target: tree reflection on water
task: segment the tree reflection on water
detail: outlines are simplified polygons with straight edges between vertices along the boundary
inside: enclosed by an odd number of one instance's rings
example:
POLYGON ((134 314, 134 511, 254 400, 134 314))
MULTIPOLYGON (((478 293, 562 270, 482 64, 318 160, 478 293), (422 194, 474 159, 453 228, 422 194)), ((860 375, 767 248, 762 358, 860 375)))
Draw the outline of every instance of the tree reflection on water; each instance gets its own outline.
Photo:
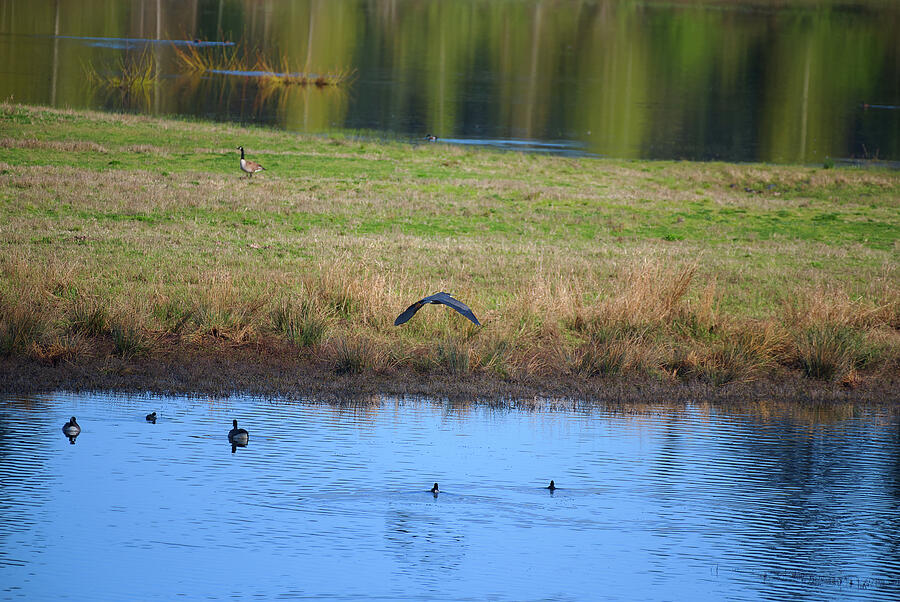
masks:
POLYGON ((106 0, 94 3, 91 12, 58 0, 14 1, 0 5, 0 31, 7 33, 0 59, 4 73, 0 94, 22 102, 63 106, 116 108, 161 114, 187 114, 226 120, 261 122, 296 131, 366 130, 420 138, 429 131, 442 139, 513 139, 568 142, 591 153, 621 157, 676 158, 810 162, 832 157, 900 159, 900 77, 900 48, 895 43, 900 7, 875 0, 852 0, 845 3, 754 0, 723 3, 586 0, 516 2, 395 0, 193 1, 106 0), (275 61, 285 59, 308 73, 355 72, 358 76, 348 90, 284 87, 266 89, 258 78, 223 75, 181 78, 171 45, 151 44, 160 79, 148 95, 98 95, 84 80, 84 65, 115 63, 123 53, 143 52, 140 40, 213 40, 242 43, 275 61), (129 38, 129 44, 100 43, 97 38, 129 38))

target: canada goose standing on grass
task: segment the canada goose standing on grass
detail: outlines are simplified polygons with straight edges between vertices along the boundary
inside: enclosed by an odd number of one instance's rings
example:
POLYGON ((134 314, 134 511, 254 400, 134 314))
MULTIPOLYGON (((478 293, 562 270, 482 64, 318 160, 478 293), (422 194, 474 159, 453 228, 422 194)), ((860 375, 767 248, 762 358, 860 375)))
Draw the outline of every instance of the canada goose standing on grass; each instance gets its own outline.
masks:
POLYGON ((236 148, 241 151, 240 166, 241 170, 245 172, 248 178, 251 178, 253 174, 265 170, 259 163, 245 159, 245 152, 243 147, 240 146, 236 148))

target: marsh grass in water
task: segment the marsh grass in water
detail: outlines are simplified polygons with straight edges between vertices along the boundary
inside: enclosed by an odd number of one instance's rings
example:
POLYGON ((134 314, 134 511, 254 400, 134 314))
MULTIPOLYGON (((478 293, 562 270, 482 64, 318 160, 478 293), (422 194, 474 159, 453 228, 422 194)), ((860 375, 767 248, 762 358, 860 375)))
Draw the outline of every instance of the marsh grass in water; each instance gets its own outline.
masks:
POLYGON ((399 378, 480 375, 500 380, 633 379, 725 385, 793 373, 825 382, 855 383, 896 376, 900 360, 900 288, 898 280, 900 174, 883 170, 625 161, 528 155, 433 145, 412 146, 344 137, 319 138, 230 125, 0 105, 0 199, 0 245, 0 354, 71 362, 109 354, 139 362, 183 347, 213 355, 223 348, 257 350, 275 340, 290 346, 299 370, 321 370, 325 374, 381 374, 399 378), (392 320, 413 301, 444 289, 471 306, 485 327, 479 329, 447 308, 429 305, 400 328, 392 320), (237 174, 234 147, 241 143, 267 166, 266 178, 249 184, 237 174), (669 241, 660 233, 674 227, 685 236, 669 241))
POLYGON ((201 75, 213 72, 259 78, 265 93, 271 93, 272 89, 284 86, 311 86, 319 88, 339 86, 347 83, 353 78, 353 71, 342 69, 324 72, 316 72, 298 69, 290 60, 286 54, 275 56, 257 49, 250 48, 244 45, 203 47, 196 45, 173 45, 172 47, 182 72, 191 75, 201 75))
POLYGON ((253 64, 252 59, 254 52, 244 45, 218 45, 211 47, 203 47, 194 44, 186 45, 171 44, 171 47, 176 57, 178 65, 183 73, 201 75, 211 71, 227 71, 236 70, 247 71, 251 69, 253 64))
POLYGON ((349 70, 338 70, 329 72, 317 73, 306 70, 302 70, 293 65, 287 55, 282 55, 277 59, 273 59, 262 53, 257 53, 256 70, 262 72, 261 78, 264 87, 295 86, 313 86, 319 88, 342 85, 348 83, 352 78, 353 72, 349 70))
POLYGON ((95 92, 108 94, 114 92, 121 96, 122 101, 126 106, 131 105, 150 106, 150 92, 153 86, 159 82, 159 72, 155 56, 151 50, 146 48, 139 54, 127 54, 118 59, 117 64, 111 67, 106 67, 90 64, 83 66, 87 82, 95 92))

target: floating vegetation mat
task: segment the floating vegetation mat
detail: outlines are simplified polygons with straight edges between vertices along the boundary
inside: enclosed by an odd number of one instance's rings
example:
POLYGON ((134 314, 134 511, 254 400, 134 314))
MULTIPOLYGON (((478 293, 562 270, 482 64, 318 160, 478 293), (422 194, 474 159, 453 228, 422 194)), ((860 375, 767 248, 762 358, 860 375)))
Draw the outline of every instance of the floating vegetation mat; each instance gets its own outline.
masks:
POLYGON ((208 47, 197 45, 182 47, 172 45, 182 70, 186 73, 198 75, 207 73, 254 78, 258 78, 264 87, 273 88, 284 86, 315 86, 320 88, 344 84, 351 80, 354 72, 350 70, 339 70, 328 72, 315 72, 293 68, 286 54, 274 60, 258 50, 251 50, 241 46, 208 47))
POLYGON ((276 62, 270 60, 262 54, 257 55, 257 70, 262 73, 261 77, 264 85, 273 87, 295 85, 305 86, 312 85, 318 87, 337 86, 347 82, 351 79, 354 72, 350 70, 341 70, 324 73, 314 73, 292 69, 288 59, 285 54, 276 62))

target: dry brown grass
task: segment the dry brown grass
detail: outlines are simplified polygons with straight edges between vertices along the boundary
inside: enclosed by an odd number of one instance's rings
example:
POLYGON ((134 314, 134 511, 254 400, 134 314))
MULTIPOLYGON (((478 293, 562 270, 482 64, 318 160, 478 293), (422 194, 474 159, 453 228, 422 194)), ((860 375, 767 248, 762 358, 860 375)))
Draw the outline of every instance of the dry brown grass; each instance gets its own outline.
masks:
POLYGON ((785 322, 795 329, 824 324, 833 324, 869 330, 881 327, 900 328, 900 291, 891 283, 894 277, 886 277, 872 283, 866 295, 851 295, 840 286, 817 287, 812 290, 799 290, 796 297, 784 305, 785 322))
POLYGON ((39 149, 47 149, 71 152, 93 152, 104 153, 108 151, 104 146, 90 141, 47 141, 30 138, 26 139, 12 138, 0 138, 0 148, 39 149))
POLYGON ((91 346, 92 339, 112 339, 115 353, 127 358, 149 353, 172 336, 191 344, 201 344, 210 337, 229 345, 245 345, 275 333, 296 344, 298 354, 322 361, 338 374, 408 368, 420 373, 436 371, 452 374, 480 372, 504 378, 566 374, 583 379, 654 375, 721 384, 750 381, 767 376, 780 367, 826 362, 808 358, 826 353, 809 332, 813 323, 851 329, 866 351, 855 351, 851 360, 842 346, 834 368, 803 368, 810 377, 841 381, 853 370, 881 371, 896 369, 898 353, 894 305, 851 301, 836 292, 812 293, 786 312, 786 320, 735 320, 717 310, 718 288, 713 280, 696 284, 697 263, 674 265, 642 260, 604 281, 594 278, 539 274, 505 296, 489 299, 474 288, 456 294, 477 310, 486 326, 480 330, 444 307, 427 308, 404 328, 393 327, 393 317, 424 292, 411 273, 379 273, 350 262, 333 261, 319 271, 296 278, 270 273, 240 279, 223 269, 181 275, 181 280, 158 286, 151 297, 144 296, 144 286, 124 286, 116 296, 104 291, 100 282, 91 290, 85 267, 60 260, 37 264, 14 252, 0 263, 6 290, 17 290, 16 301, 4 294, 2 325, 6 353, 29 351, 35 357, 71 359, 91 346))

